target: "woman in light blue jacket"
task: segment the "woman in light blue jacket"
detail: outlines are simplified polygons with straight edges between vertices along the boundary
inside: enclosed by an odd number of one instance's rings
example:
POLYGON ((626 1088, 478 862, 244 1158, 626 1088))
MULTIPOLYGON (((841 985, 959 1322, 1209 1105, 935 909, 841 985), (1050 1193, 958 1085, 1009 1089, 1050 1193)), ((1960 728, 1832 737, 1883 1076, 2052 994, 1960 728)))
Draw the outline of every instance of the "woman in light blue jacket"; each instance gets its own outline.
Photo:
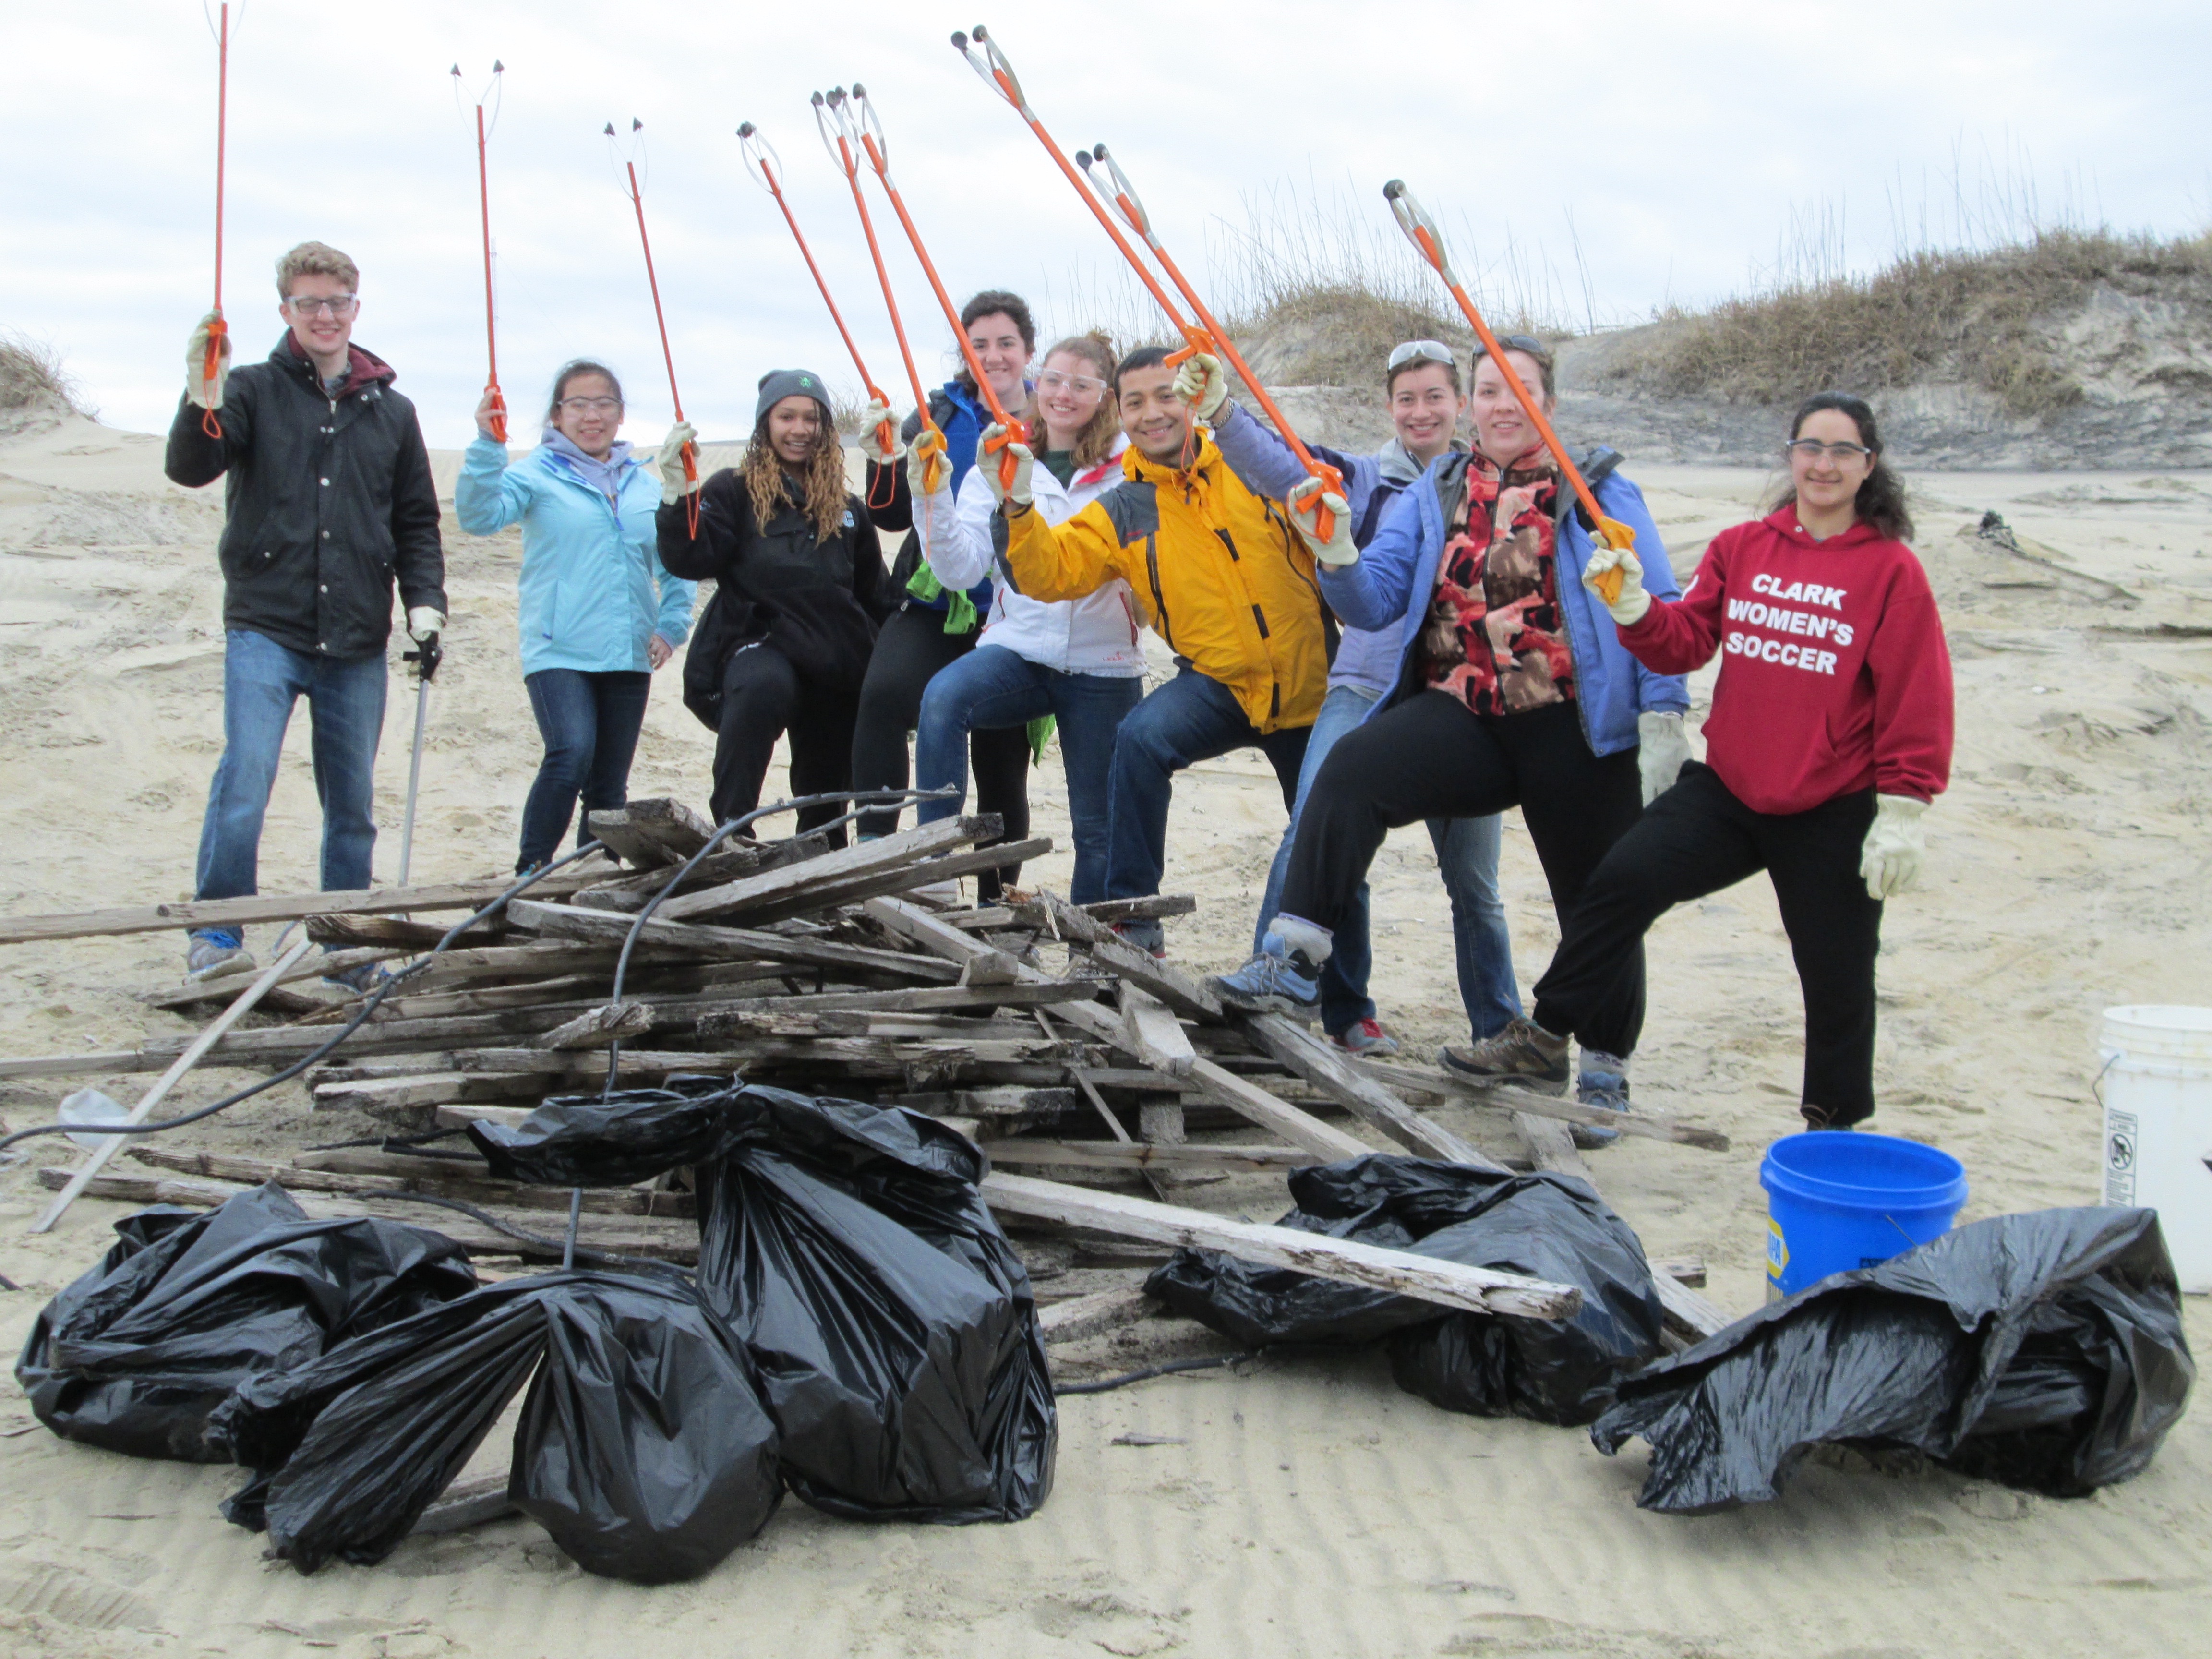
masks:
POLYGON ((504 446, 491 435, 489 395, 476 411, 479 435, 468 449, 455 493, 456 516, 464 530, 483 537, 519 522, 524 530, 520 613, 522 667, 546 750, 523 811, 518 873, 551 860, 582 797, 581 844, 590 811, 621 808, 649 693, 650 678, 688 636, 696 586, 670 576, 657 557, 655 526, 661 489, 651 470, 615 437, 623 421, 623 393, 614 373, 597 362, 578 359, 557 374, 539 447, 510 467, 504 446))

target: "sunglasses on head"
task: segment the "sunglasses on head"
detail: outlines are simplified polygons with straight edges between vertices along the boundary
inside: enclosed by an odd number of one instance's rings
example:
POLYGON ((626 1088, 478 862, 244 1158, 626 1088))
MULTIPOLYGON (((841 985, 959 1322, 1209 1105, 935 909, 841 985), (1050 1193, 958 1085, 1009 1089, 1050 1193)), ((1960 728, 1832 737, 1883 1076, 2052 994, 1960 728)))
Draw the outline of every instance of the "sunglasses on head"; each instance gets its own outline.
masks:
MULTIPOLYGON (((1552 355, 1549 349, 1542 342, 1529 335, 1516 333, 1498 337, 1498 344, 1505 350, 1518 351, 1533 356, 1541 360, 1548 360, 1552 355)), ((1478 341, 1474 349, 1474 356, 1478 360, 1488 355, 1487 349, 1478 341)))
POLYGON ((1387 368, 1393 371, 1410 362, 1430 362, 1449 366, 1455 366, 1455 359, 1451 348, 1446 343, 1431 339, 1407 341, 1395 347, 1389 357, 1387 368))

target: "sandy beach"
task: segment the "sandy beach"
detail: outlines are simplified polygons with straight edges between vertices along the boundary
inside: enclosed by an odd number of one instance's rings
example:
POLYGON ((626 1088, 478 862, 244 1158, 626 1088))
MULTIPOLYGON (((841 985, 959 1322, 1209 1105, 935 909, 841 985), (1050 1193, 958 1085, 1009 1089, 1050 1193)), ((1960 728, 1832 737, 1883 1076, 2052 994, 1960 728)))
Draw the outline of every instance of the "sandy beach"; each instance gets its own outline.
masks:
MULTIPOLYGON (((787 1501, 759 1538, 700 1583, 651 1589, 585 1576, 524 1520, 409 1543, 381 1566, 298 1576, 215 1513, 237 1470, 134 1460, 58 1441, 8 1382, 0 1433, 0 1655, 581 1656, 1592 1655, 1649 1659, 2180 1653, 2200 1650, 2212 1597, 2212 1428, 2202 1409, 2181 1422, 2146 1475, 2083 1501, 2050 1501, 1942 1473, 1884 1475, 1849 1457, 1810 1462, 1777 1504, 1686 1522, 1638 1511, 1643 1446, 1603 1458, 1581 1431, 1447 1414, 1397 1389, 1379 1358, 1279 1360, 1063 1401, 1058 1485, 1042 1514, 1015 1527, 856 1526, 787 1501)), ((1929 812, 1927 878, 1885 918, 1876 1128, 1940 1145, 1965 1162, 1973 1188, 1963 1218, 2097 1200, 2101 1118, 2091 1096, 2100 1011, 2129 1003, 2212 1003, 2212 474, 1911 472, 1919 537, 1956 659, 1960 729, 1953 787, 1929 812), (2075 574, 2004 556, 1960 534, 1992 508, 2075 574)), ((221 740, 220 499, 165 483, 160 440, 70 416, 0 445, 0 914, 58 911, 188 897, 202 807, 221 740)), ((1713 1300, 1744 1313, 1764 1294, 1763 1147, 1796 1127, 1801 1004, 1770 889, 1758 881, 1668 915, 1650 937, 1650 1014, 1634 1079, 1639 1097, 1729 1133, 1727 1154, 1634 1139, 1592 1158, 1602 1188, 1656 1258, 1705 1257, 1713 1300)), ((449 655, 433 696, 413 875, 432 880, 504 871, 538 747, 515 655, 517 536, 464 537, 447 514, 449 655)), ((190 1027, 133 996, 178 979, 182 936, 160 933, 0 950, 0 1055, 120 1049, 190 1027)), ((1241 961, 1283 813, 1257 753, 1195 768, 1177 786, 1165 890, 1200 899, 1168 934, 1177 963, 1208 973, 1241 961)), ((1443 892, 1419 828, 1393 836, 1373 871, 1376 1001, 1414 1052, 1462 1037, 1443 892)), ((51 1237, 27 1237, 51 1145, 0 1172, 1 1341, 19 1346, 40 1306, 102 1252, 125 1205, 82 1201, 51 1237)), ((1680 575, 1714 532, 1749 515, 1770 479, 1753 471, 1636 464, 1680 575)), ((674 665, 659 675, 630 791, 704 803, 713 738, 681 705, 674 665)), ((264 893, 311 888, 318 823, 302 709, 295 720, 261 851, 264 893)), ((194 1146, 270 1155, 372 1129, 368 1119, 316 1114, 291 1085, 191 1135, 194 1146)), ((1524 991, 1557 936, 1528 838, 1509 814, 1503 868, 1524 991)), ((380 878, 394 875, 415 695, 395 672, 379 767, 380 878)), ((132 1078, 0 1082, 0 1115, 10 1128, 43 1121, 80 1081, 135 1099, 132 1078)), ((1279 1181, 1254 1176, 1193 1191, 1188 1202, 1269 1220, 1285 1206, 1279 1181)), ((1036 830, 1067 846, 1066 790, 1054 753, 1033 776, 1036 830)), ((1502 1119, 1448 1108, 1451 1126, 1502 1151, 1502 1119)), ((205 1070, 177 1098, 198 1105, 246 1074, 205 1070)), ((1065 849, 1030 866, 1024 880, 1065 890, 1065 849)), ((2191 1340, 2212 1338, 2212 1310, 2190 1299, 2191 1340)), ((504 1462, 495 1433, 477 1467, 504 1462)))

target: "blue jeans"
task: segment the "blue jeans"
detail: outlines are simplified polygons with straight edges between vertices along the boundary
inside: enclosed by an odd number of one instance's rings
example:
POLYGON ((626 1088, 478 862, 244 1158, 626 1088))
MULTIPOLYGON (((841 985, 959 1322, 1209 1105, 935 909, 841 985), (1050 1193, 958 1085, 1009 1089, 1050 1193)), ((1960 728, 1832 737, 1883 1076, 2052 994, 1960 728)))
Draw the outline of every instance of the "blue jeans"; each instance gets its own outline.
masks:
POLYGON ((376 830, 372 814, 374 769, 386 708, 386 669, 383 654, 337 661, 294 651, 257 632, 232 629, 226 634, 224 705, 225 748, 212 780, 197 861, 195 896, 204 901, 256 894, 258 842, 289 722, 295 701, 305 695, 310 708, 313 774, 323 817, 320 868, 322 891, 370 888, 376 830))
POLYGON ((957 786, 962 797, 921 803, 916 820, 927 823, 957 814, 967 792, 970 731, 1018 727, 1048 714, 1056 720, 1065 768, 1075 856, 1071 898, 1080 905, 1106 896, 1109 805, 1115 737, 1123 720, 1142 700, 1142 678, 1053 671, 1002 647, 983 644, 951 663, 930 678, 920 706, 915 746, 915 785, 924 789, 957 786))
MULTIPOLYGON (((1188 667, 1144 699, 1125 719, 1117 735, 1113 761, 1106 894, 1109 898, 1142 897, 1158 893, 1164 872, 1166 831, 1174 773, 1196 763, 1248 747, 1260 747, 1275 772, 1286 809, 1292 807, 1312 727, 1297 727, 1261 736, 1226 686, 1188 667)), ((1132 939, 1156 948, 1161 937, 1158 922, 1130 923, 1125 930, 1132 939)))
POLYGON ((525 683, 546 750, 522 811, 518 873, 551 860, 571 821, 580 793, 584 808, 578 827, 578 845, 588 839, 588 815, 594 811, 618 809, 626 804, 627 781, 649 697, 652 676, 643 672, 546 669, 526 675, 525 683))
MULTIPOLYGON (((1510 934, 1497 884, 1497 866, 1501 841, 1500 820, 1493 817, 1468 819, 1433 819, 1426 821, 1452 910, 1458 981, 1465 1009, 1476 1039, 1492 1035, 1521 1012, 1510 958, 1510 934)), ((1298 780, 1292 817, 1275 853, 1255 929, 1254 951, 1259 950, 1279 905, 1298 823, 1312 784, 1330 749, 1365 719, 1377 696, 1358 687, 1331 688, 1311 733, 1298 780)), ((1335 930, 1331 957, 1320 978, 1321 1012, 1324 1030, 1335 1036, 1376 1013, 1367 988, 1371 969, 1368 884, 1361 883, 1356 904, 1335 930)))

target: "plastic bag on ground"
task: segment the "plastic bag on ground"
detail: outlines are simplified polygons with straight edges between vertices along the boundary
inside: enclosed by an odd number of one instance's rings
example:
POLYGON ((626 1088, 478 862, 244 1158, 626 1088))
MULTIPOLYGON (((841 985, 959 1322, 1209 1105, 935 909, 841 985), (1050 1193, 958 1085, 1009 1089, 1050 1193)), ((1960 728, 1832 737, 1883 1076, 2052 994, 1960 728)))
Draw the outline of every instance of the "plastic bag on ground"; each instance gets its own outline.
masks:
POLYGON ((495 1178, 562 1187, 625 1186, 711 1157, 724 1138, 727 1109, 742 1085, 733 1079, 677 1074, 659 1088, 618 1091, 604 1100, 597 1093, 551 1097, 513 1127, 481 1121, 468 1126, 470 1138, 486 1158, 495 1178))
POLYGON ((428 1229, 374 1218, 310 1219, 283 1188, 273 1183, 240 1194, 212 1211, 156 1206, 117 1221, 118 1240, 100 1263, 52 1299, 33 1328, 15 1370, 38 1417, 61 1437, 133 1455, 200 1462, 223 1461, 203 1435, 209 1414, 246 1378, 305 1364, 335 1344, 471 1293, 477 1281, 459 1245, 428 1229))
POLYGON ((742 1345, 681 1273, 568 1272, 511 1280, 346 1346, 291 1372, 253 1380, 218 1410, 210 1432, 242 1463, 263 1473, 224 1507, 232 1521, 269 1534, 274 1553, 311 1572, 333 1557, 368 1565, 386 1557, 463 1467, 534 1370, 514 1443, 508 1495, 586 1571, 647 1583, 695 1578, 764 1526, 781 1498, 776 1429, 762 1405, 742 1345))
POLYGON ((1488 1415, 1512 1413, 1556 1424, 1587 1423, 1606 1407, 1618 1382, 1661 1353, 1661 1308, 1638 1239, 1585 1182, 1553 1174, 1515 1175, 1382 1153, 1294 1171, 1289 1183, 1296 1207, 1277 1224, 1580 1287, 1582 1310, 1569 1321, 1504 1319, 1443 1310, 1413 1298, 1249 1263, 1220 1252, 1185 1249, 1149 1277, 1146 1291, 1179 1312, 1247 1345, 1387 1342, 1394 1376, 1401 1387, 1448 1409, 1488 1415))
POLYGON ((1836 1274, 1742 1321, 1622 1385, 1617 1403, 1591 1427, 1592 1440, 1608 1455, 1636 1434, 1651 1443, 1651 1466, 1638 1504, 1667 1513, 1697 1515, 1775 1498, 1788 1471, 1814 1445, 1832 1442, 1874 1451, 1913 1449, 1955 1471, 2057 1496, 2077 1496, 2142 1472, 2185 1407, 2195 1373, 2183 1331, 2177 1280, 2152 1210, 2078 1207, 1998 1217, 1959 1229, 1878 1267, 1836 1274))
POLYGON ((1028 1276, 978 1192, 982 1156, 962 1136, 919 1113, 746 1087, 732 1105, 732 1139, 720 1160, 700 1166, 701 1288, 744 1338, 780 1428, 786 1480, 805 1503, 841 1516, 952 1522, 1024 1519, 1048 1495, 1058 1437, 1056 1412, 1028 1276))

